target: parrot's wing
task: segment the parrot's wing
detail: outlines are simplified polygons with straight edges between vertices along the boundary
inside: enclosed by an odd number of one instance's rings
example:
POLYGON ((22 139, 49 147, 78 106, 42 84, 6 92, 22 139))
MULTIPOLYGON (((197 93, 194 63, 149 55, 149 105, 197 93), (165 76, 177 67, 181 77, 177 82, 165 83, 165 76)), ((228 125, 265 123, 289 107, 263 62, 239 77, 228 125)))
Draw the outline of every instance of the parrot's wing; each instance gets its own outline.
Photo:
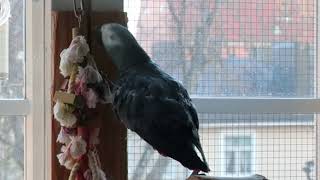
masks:
MULTIPOLYGON (((185 89, 178 83, 172 80, 161 81, 162 79, 152 77, 138 76, 132 76, 127 79, 124 82, 116 92, 115 95, 114 104, 118 112, 121 119, 126 121, 133 118, 136 119, 149 117, 150 120, 160 118, 164 118, 158 125, 169 126, 178 126, 173 128, 183 127, 183 129, 190 128, 199 128, 199 123, 196 111, 185 89)), ((134 130, 138 124, 129 124, 128 128, 134 130)), ((157 124, 158 120, 156 120, 157 124)))
POLYGON ((135 77, 135 82, 126 80, 126 82, 116 94, 114 104, 119 114, 120 119, 125 123, 127 127, 138 134, 142 138, 161 153, 177 160, 189 168, 194 168, 206 166, 202 164, 205 160, 202 149, 200 145, 198 131, 198 120, 193 106, 188 106, 188 99, 181 100, 172 95, 168 90, 167 84, 158 79, 155 79, 143 77, 135 77), (195 151, 200 151, 201 155, 200 155, 195 151))
POLYGON ((126 124, 128 128, 135 132, 161 153, 168 155, 168 152, 171 152, 170 148, 171 146, 184 147, 189 143, 198 139, 197 130, 186 109, 175 100, 166 98, 159 98, 151 96, 145 96, 136 91, 131 90, 127 96, 127 101, 120 105, 118 111, 120 119, 126 124))
POLYGON ((175 96, 180 96, 180 98, 178 98, 178 101, 184 105, 188 110, 192 118, 191 118, 196 128, 199 129, 199 122, 197 113, 195 108, 190 97, 189 96, 187 91, 181 84, 177 82, 172 79, 170 81, 170 85, 174 87, 176 93, 177 91, 178 93, 179 94, 175 96))

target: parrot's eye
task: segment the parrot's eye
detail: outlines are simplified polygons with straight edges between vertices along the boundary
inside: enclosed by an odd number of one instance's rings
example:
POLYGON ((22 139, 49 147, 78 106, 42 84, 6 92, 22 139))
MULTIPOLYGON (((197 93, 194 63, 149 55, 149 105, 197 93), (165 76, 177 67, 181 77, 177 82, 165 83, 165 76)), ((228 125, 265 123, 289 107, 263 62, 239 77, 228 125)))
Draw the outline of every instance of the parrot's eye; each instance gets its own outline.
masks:
POLYGON ((117 37, 113 34, 112 33, 109 37, 110 40, 114 41, 116 38, 117 37))
POLYGON ((108 39, 111 41, 117 41, 119 39, 116 33, 111 32, 111 33, 108 34, 108 39))

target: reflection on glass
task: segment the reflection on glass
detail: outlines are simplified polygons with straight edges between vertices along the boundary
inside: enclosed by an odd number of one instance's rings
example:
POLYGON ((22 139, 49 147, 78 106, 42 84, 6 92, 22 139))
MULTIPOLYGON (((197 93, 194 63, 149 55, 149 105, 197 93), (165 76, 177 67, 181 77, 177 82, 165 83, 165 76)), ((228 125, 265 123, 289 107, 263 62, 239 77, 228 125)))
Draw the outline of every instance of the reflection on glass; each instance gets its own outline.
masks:
POLYGON ((290 97, 311 97, 315 96, 314 90, 315 86, 316 42, 315 20, 316 16, 316 0, 298 1, 269 0, 263 1, 248 0, 230 1, 206 0, 202 1, 164 0, 151 1, 143 0, 125 0, 124 4, 129 16, 129 30, 134 34, 138 41, 156 63, 182 83, 192 95, 201 96, 239 96, 290 97))
MULTIPOLYGON (((189 93, 195 96, 203 96, 232 97, 236 96, 249 97, 267 97, 271 98, 284 97, 317 97, 318 70, 316 56, 316 9, 318 0, 299 0, 295 1, 281 0, 239 0, 235 1, 207 0, 200 1, 196 0, 124 0, 124 7, 129 19, 128 27, 153 60, 163 69, 183 84, 187 89, 189 93)), ((315 159, 315 123, 317 115, 313 114, 259 114, 254 112, 246 114, 199 114, 201 141, 211 170, 210 175, 221 176, 229 175, 235 177, 253 173, 265 175, 268 179, 277 180, 303 179, 308 180, 315 179, 315 169, 312 164, 315 159), (248 139, 247 134, 256 134, 248 139), (228 141, 223 135, 230 135, 228 141)), ((128 133, 128 175, 130 180, 143 180, 154 175, 155 179, 164 180, 182 179, 188 177, 188 172, 178 163, 171 169, 172 163, 165 161, 139 138, 135 135, 128 133)))
POLYGON ((20 0, 9 0, 11 12, 10 11, 11 15, 8 22, 5 23, 0 26, 0 36, 1 40, 0 45, 0 66, 1 64, 0 73, 0 99, 20 99, 24 98, 25 84, 25 46, 24 48, 25 41, 24 34, 25 30, 24 21, 24 10, 25 8, 24 1, 20 0))
POLYGON ((20 116, 0 116, 0 180, 22 180, 24 176, 24 117, 20 116))
MULTIPOLYGON (((272 180, 291 180, 293 176, 298 179, 311 180, 316 177, 314 165, 316 153, 315 119, 318 115, 310 114, 241 114, 203 114, 199 114, 200 122, 200 129, 199 133, 204 152, 211 169, 209 175, 216 176, 228 176, 237 177, 252 174, 261 174, 272 180)), ((130 131, 127 138, 128 148, 128 180, 148 180, 152 177, 158 177, 157 180, 169 180, 184 179, 189 176, 191 172, 184 168, 180 163, 161 156, 152 147, 148 145, 134 133, 130 131)))

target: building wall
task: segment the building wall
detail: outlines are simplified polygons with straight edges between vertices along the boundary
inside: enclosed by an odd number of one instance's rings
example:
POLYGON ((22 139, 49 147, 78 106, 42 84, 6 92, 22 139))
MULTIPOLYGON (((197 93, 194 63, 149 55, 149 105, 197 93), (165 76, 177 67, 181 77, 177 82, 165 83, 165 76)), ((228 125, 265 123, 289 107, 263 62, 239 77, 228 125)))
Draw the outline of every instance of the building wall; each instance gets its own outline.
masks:
POLYGON ((212 170, 211 175, 222 175, 222 167, 223 167, 221 154, 223 153, 222 139, 224 134, 240 135, 247 134, 252 134, 255 138, 255 168, 254 173, 265 175, 268 179, 277 180, 307 180, 305 172, 302 169, 307 161, 315 160, 315 137, 314 128, 311 126, 272 126, 268 127, 247 127, 243 129, 238 127, 224 128, 202 128, 200 134, 201 134, 202 144, 210 166, 212 170))

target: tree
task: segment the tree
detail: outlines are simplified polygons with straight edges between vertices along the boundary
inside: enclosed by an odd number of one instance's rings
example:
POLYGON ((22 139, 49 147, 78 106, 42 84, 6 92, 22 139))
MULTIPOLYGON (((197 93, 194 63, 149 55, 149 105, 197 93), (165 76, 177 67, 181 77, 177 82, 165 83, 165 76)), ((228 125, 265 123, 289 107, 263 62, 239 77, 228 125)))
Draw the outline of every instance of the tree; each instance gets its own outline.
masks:
POLYGON ((302 169, 306 174, 307 180, 313 180, 312 172, 314 171, 315 167, 315 165, 314 160, 309 161, 305 162, 305 167, 302 168, 302 169))
MULTIPOLYGON (((213 4, 211 0, 190 1, 182 0, 176 1, 166 0, 170 14, 173 20, 173 24, 172 29, 176 36, 176 40, 179 58, 181 62, 179 63, 182 67, 183 73, 183 85, 188 89, 191 94, 195 94, 198 85, 196 84, 198 76, 196 74, 199 70, 203 68, 210 63, 219 63, 220 61, 218 54, 221 48, 221 40, 212 41, 212 24, 219 13, 218 9, 219 1, 215 0, 213 4), (197 16, 197 23, 193 23, 189 20, 191 16, 197 16), (191 10, 196 11, 196 15, 192 15, 191 10), (190 29, 190 32, 184 33, 185 29, 190 29)), ((217 27, 220 24, 216 24, 217 27)))

